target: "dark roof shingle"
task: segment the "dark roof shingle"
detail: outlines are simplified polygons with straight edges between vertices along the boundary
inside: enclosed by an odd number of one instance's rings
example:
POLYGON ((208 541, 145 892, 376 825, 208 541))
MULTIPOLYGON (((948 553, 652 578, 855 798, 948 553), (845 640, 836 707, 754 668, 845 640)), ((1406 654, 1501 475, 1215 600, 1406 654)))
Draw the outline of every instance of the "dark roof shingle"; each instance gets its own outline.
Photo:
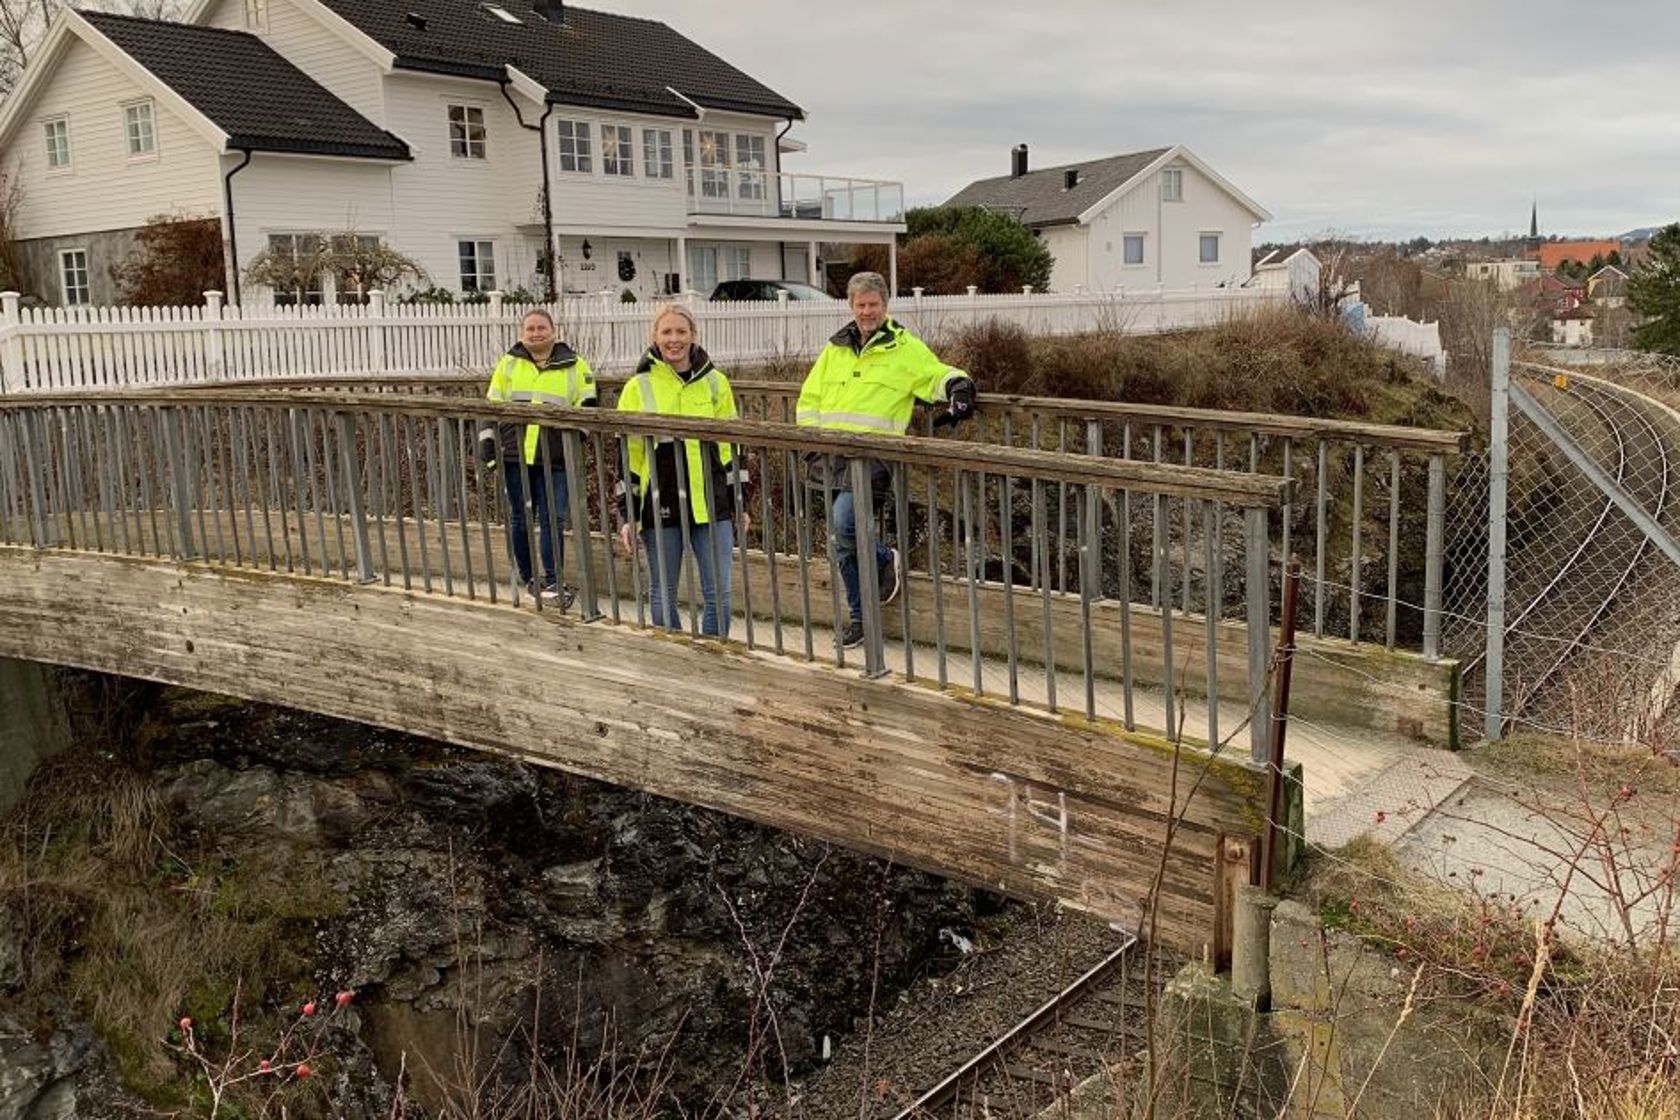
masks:
POLYGON ((324 0, 326 6, 393 53, 400 68, 493 80, 502 79, 505 65, 512 65, 548 89, 551 102, 683 117, 696 116, 685 97, 706 108, 803 119, 803 111, 796 105, 661 22, 566 6, 563 23, 551 23, 533 10, 531 0, 501 0, 495 5, 518 19, 514 24, 502 19, 477 0, 324 0))
POLYGON ((229 135, 229 146, 233 149, 387 159, 410 159, 407 143, 367 120, 250 33, 86 11, 79 14, 116 45, 229 135))
POLYGON ((979 206, 1012 213, 1026 226, 1043 226, 1072 223, 1083 212, 1171 150, 1163 148, 1031 171, 1018 178, 1007 176, 975 181, 947 201, 946 206, 979 206), (1069 189, 1064 186, 1069 169, 1079 172, 1077 185, 1069 189))

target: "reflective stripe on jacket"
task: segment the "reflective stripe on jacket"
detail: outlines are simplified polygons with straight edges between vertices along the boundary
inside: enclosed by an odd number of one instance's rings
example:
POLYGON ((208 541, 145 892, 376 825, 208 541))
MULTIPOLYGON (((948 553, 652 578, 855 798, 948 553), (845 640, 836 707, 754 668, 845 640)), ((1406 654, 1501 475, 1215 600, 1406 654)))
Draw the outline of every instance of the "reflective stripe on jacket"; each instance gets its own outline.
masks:
MULTIPOLYGON (((518 343, 502 356, 493 372, 485 398, 497 403, 529 403, 553 407, 569 408, 596 403, 596 385, 589 363, 563 343, 557 343, 546 361, 539 366, 523 343, 518 343)), ((517 425, 499 424, 501 452, 504 461, 534 464, 539 462, 541 424, 524 424, 522 438, 517 425)), ((551 465, 561 466, 559 444, 550 444, 551 465)), ((481 438, 492 433, 486 429, 479 433, 481 438)))
POLYGON ((805 379, 797 402, 796 423, 802 425, 843 431, 902 434, 908 429, 916 402, 938 403, 947 400, 948 386, 955 380, 969 378, 967 373, 938 359, 926 344, 890 317, 866 342, 861 342, 854 322, 831 338, 805 379))
MULTIPOLYGON (((664 437, 656 439, 654 470, 647 468, 647 439, 632 437, 628 440, 628 457, 637 509, 631 514, 644 527, 681 522, 679 500, 686 498, 691 523, 704 524, 734 516, 735 508, 733 489, 737 464, 732 444, 664 437), (647 499, 656 477, 660 507, 656 523, 652 502, 647 499), (684 471, 677 472, 676 443, 682 443, 684 471), (706 481, 709 477, 711 493, 708 501, 706 481)), ((618 410, 712 419, 729 419, 738 416, 732 391, 726 376, 714 367, 702 348, 691 347, 691 369, 686 375, 678 372, 651 347, 619 394, 618 410)))
MULTIPOLYGON (((970 378, 965 371, 942 362, 924 342, 890 317, 866 342, 853 321, 831 338, 805 379, 798 398, 796 414, 797 425, 852 432, 901 435, 908 430, 917 400, 929 403, 945 402, 952 383, 970 378)), ((807 455, 810 484, 820 486, 826 483, 841 491, 852 489, 849 459, 840 455, 807 455)), ((871 459, 868 472, 878 498, 891 475, 885 464, 871 459)))

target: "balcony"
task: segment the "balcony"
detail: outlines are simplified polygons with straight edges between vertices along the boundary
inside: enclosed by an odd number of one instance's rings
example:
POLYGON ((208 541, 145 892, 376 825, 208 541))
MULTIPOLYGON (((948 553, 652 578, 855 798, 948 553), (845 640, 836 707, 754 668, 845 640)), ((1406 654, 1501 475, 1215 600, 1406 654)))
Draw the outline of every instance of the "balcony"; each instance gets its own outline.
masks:
POLYGON ((688 214, 796 220, 895 223, 903 221, 904 199, 902 182, 769 172, 747 169, 700 167, 687 170, 688 214))

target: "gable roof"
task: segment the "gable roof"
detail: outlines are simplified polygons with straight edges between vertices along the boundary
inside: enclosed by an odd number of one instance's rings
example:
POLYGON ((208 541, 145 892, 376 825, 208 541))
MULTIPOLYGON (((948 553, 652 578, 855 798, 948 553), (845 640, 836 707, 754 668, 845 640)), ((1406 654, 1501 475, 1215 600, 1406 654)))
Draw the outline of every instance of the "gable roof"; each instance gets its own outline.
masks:
POLYGON ((373 124, 259 40, 248 33, 88 11, 79 16, 225 134, 224 149, 400 160, 412 158, 403 140, 373 124))
POLYGON ((554 24, 536 13, 530 0, 500 0, 496 5, 518 21, 506 22, 475 0, 317 0, 320 5, 392 53, 395 68, 501 82, 511 66, 546 88, 549 102, 691 118, 697 117, 696 107, 803 120, 803 111, 795 104, 661 22, 566 6, 563 23, 554 24))
POLYGON ((1128 192, 1144 178, 1170 163, 1180 161, 1194 168, 1258 219, 1269 220, 1272 215, 1180 144, 1170 148, 1149 150, 1032 171, 1020 177, 1007 176, 975 181, 944 203, 949 206, 975 205, 1014 213, 1023 224, 1032 227, 1088 223, 1111 202, 1128 192), (1074 187, 1066 186, 1068 171, 1078 173, 1074 187))
POLYGON ((1253 267, 1257 270, 1261 268, 1283 268, 1296 256, 1304 253, 1316 260, 1316 256, 1307 246, 1297 243, 1291 243, 1279 247, 1253 250, 1253 267))
POLYGON ((1004 176, 974 181, 948 200, 945 206, 977 206, 1013 213, 1023 225, 1039 227, 1077 222, 1080 215, 1147 169, 1172 149, 1162 148, 1030 171, 1020 177, 1004 176), (1065 185, 1067 171, 1078 172, 1078 184, 1069 190, 1065 185))

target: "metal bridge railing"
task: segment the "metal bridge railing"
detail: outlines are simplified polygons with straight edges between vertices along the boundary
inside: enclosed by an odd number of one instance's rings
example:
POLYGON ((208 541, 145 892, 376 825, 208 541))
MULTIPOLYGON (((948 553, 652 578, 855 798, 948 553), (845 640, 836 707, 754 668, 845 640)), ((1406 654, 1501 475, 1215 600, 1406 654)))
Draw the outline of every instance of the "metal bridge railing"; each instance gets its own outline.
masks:
MULTIPOLYGON (((1269 538, 1276 555, 1303 559, 1302 611, 1314 634, 1442 657, 1442 596, 1449 467, 1467 444, 1467 433, 1339 420, 1086 400, 981 393, 976 423, 936 432, 929 412, 918 429, 931 438, 1280 476, 1295 480, 1294 492, 1268 517, 1269 538)), ((1199 506, 1124 496, 1103 515, 1094 576, 1112 597, 1146 600, 1158 609, 1170 598, 1183 611, 1242 619, 1241 599, 1225 593, 1244 579, 1240 528, 1219 514, 1208 528, 1199 506), (1203 569, 1206 535, 1214 542, 1212 563, 1203 569), (1177 568, 1164 563, 1169 552, 1179 556, 1177 568)), ((484 393, 484 375, 413 376, 300 381, 292 378, 240 384, 331 391, 381 391, 477 397, 484 393)), ((1057 486, 1051 555, 1030 558, 1031 579, 1043 575, 1056 591, 1072 593, 1078 583, 1066 486, 1057 486)), ((795 381, 732 380, 738 408, 744 417, 792 424, 799 387, 795 381)), ((983 569, 1004 544, 989 527, 976 536, 983 569)), ((604 406, 613 403, 624 378, 599 378, 604 406)), ((1280 597, 1282 579, 1274 574, 1273 603, 1280 597)))
MULTIPOLYGON (((1293 482, 1263 473, 962 441, 823 433, 760 420, 706 421, 595 410, 555 412, 436 395, 202 388, 36 396, 0 402, 0 543, 198 562, 233 569, 378 584, 419 592, 535 606, 511 572, 504 489, 476 466, 476 432, 487 423, 549 422, 559 439, 542 441, 544 464, 566 468, 569 509, 551 513, 551 531, 565 539, 563 580, 576 585, 583 619, 646 627, 648 578, 638 536, 629 556, 613 546, 629 449, 671 438, 731 443, 750 473, 731 482, 736 506, 751 516, 726 563, 734 573, 730 635, 754 649, 920 679, 1006 700, 1216 742, 1247 725, 1253 757, 1265 761, 1273 584, 1279 572, 1267 521, 1294 499, 1293 482), (838 480, 812 485, 806 463, 813 456, 844 457, 855 492, 870 490, 869 461, 887 467, 878 516, 858 518, 858 554, 869 557, 878 538, 901 552, 907 573, 897 600, 881 607, 871 565, 862 565, 865 645, 848 652, 837 637, 847 619, 824 516, 838 480), (1126 511, 1144 511, 1198 529, 1200 549, 1151 547, 1146 571, 1136 571, 1134 548, 1105 551, 1104 541, 1131 531, 1126 511), (1173 592, 1141 603, 1120 592, 1154 581, 1170 590, 1198 582, 1223 609, 1196 614, 1173 592), (1239 580, 1222 587, 1221 523, 1240 541, 1239 580)), ((681 585, 686 627, 697 636, 702 604, 693 556, 686 557, 681 585)), ((712 478, 689 479, 683 467, 677 485, 714 486, 712 478)))

